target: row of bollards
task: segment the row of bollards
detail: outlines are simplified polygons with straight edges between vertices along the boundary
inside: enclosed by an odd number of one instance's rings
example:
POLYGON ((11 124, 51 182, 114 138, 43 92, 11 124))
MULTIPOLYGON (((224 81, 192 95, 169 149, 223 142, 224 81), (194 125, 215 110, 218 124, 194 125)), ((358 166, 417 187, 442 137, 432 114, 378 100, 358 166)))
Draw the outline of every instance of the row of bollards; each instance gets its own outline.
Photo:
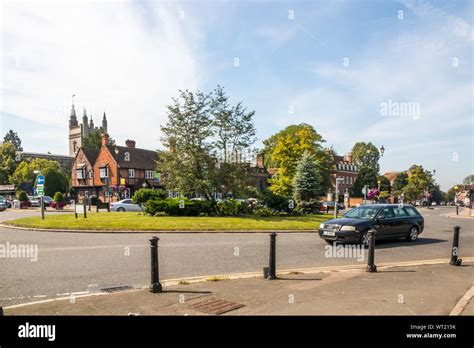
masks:
MULTIPOLYGON (((151 257, 151 283, 149 289, 150 292, 155 293, 159 293, 163 291, 159 278, 158 249, 158 244, 159 238, 155 236, 149 239, 150 243, 151 257)), ((268 280, 273 280, 277 278, 276 273, 276 233, 270 233, 269 266, 263 268, 263 276, 268 280)), ((368 231, 368 259, 366 271, 373 273, 377 272, 377 268, 375 262, 375 242, 376 230, 372 229, 368 231)), ((460 227, 455 225, 454 230, 453 241, 450 264, 457 266, 461 265, 462 261, 459 257, 459 243, 460 227)))

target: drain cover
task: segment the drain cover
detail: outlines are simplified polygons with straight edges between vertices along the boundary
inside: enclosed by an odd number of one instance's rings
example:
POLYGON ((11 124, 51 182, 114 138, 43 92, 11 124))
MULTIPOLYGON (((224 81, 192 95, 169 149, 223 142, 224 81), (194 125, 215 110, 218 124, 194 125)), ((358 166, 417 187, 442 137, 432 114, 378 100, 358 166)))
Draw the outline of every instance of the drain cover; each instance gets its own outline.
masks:
POLYGON ((245 306, 245 305, 225 300, 222 300, 213 298, 209 298, 209 299, 190 305, 190 308, 204 313, 218 315, 240 308, 245 306))
POLYGON ((130 285, 122 285, 120 286, 104 287, 100 288, 100 292, 109 293, 113 293, 123 291, 130 290, 134 289, 134 287, 130 285))

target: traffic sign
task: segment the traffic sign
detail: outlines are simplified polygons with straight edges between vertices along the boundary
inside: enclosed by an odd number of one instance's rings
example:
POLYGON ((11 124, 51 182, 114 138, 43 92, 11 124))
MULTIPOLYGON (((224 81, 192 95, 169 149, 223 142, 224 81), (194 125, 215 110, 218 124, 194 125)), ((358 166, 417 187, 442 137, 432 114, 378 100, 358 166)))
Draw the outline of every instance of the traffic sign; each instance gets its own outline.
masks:
POLYGON ((368 192, 368 187, 366 184, 362 189, 362 192, 365 196, 368 192))
POLYGON ((45 177, 42 175, 38 175, 37 178, 36 183, 38 188, 39 187, 40 187, 44 186, 45 182, 45 177))
POLYGON ((44 196, 44 188, 42 187, 37 187, 36 192, 37 190, 37 195, 40 196, 44 196))

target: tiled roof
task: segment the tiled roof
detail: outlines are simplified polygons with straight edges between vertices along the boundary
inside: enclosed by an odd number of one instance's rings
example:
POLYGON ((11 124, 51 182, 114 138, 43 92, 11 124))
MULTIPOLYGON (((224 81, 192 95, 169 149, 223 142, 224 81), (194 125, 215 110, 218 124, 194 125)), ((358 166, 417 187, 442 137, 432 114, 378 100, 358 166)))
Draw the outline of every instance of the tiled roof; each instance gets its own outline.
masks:
POLYGON ((99 149, 86 148, 82 148, 82 150, 84 154, 87 159, 91 164, 92 165, 94 165, 99 153, 99 149))
POLYGON ((118 163, 121 168, 126 168, 143 169, 154 170, 156 167, 156 162, 159 159, 158 154, 156 151, 149 150, 137 148, 128 147, 120 146, 115 146, 107 145, 107 148, 114 158, 116 157, 115 151, 116 147, 119 151, 118 156, 118 163), (125 155, 128 151, 129 155, 129 161, 125 161, 125 155))

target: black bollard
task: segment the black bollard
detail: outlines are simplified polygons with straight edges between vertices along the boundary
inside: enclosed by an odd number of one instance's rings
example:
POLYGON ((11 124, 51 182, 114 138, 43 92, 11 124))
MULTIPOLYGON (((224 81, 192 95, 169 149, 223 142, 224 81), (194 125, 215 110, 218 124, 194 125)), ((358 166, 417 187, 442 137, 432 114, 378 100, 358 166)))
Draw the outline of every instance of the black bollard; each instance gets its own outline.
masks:
POLYGON ((277 234, 275 233, 271 233, 270 236, 270 246, 269 261, 269 265, 267 279, 270 280, 276 279, 276 238, 277 234))
POLYGON ((366 270, 367 272, 371 272, 372 273, 377 272, 377 268, 374 262, 375 254, 374 256, 375 248, 375 238, 376 230, 372 229, 367 232, 369 235, 369 239, 368 260, 368 264, 366 270))
POLYGON ((84 197, 83 204, 83 210, 84 218, 87 218, 87 210, 86 201, 84 197))
POLYGON ((459 207, 456 203, 456 215, 459 215, 459 207))
POLYGON ((459 254, 459 241, 460 227, 455 225, 454 230, 453 241, 451 255, 450 265, 460 266, 462 262, 462 259, 458 258, 459 254))
POLYGON ((154 236, 149 239, 150 243, 151 257, 151 284, 149 288, 149 291, 153 293, 157 293, 162 292, 162 286, 160 282, 159 281, 159 276, 158 253, 158 244, 159 238, 155 236, 154 236))

